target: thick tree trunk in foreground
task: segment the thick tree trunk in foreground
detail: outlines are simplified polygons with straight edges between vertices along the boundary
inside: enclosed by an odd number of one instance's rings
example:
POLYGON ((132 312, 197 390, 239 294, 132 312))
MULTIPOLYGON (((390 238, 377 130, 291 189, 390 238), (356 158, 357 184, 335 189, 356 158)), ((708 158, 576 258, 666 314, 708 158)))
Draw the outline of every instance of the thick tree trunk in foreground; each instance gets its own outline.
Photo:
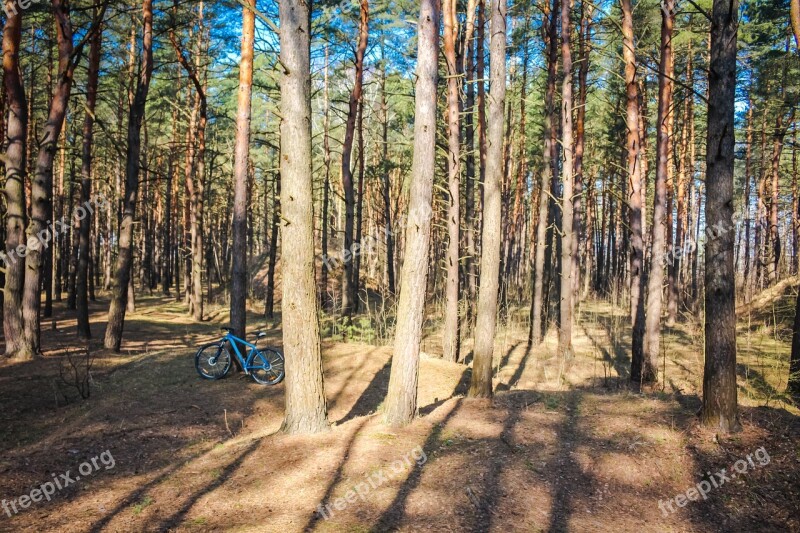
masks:
POLYGON ((245 339, 246 329, 247 270, 247 190, 250 134, 251 102, 253 67, 255 15, 255 0, 250 0, 242 8, 242 21, 243 19, 236 125, 236 132, 234 152, 234 187, 232 233, 232 270, 230 319, 235 335, 245 339))
MULTIPOLYGON (((733 248, 735 232, 728 230, 707 241, 705 255, 705 360, 703 384, 703 403, 701 418, 705 426, 727 432, 738 430, 737 409, 735 283, 733 248)), ((738 13, 738 0, 714 0, 711 30, 711 57, 709 73, 709 91, 714 97, 709 100, 707 138, 706 175, 707 197, 705 214, 708 227, 731 228, 733 213, 735 134, 734 120, 735 110, 736 64, 738 13)))
POLYGON ((281 196, 282 216, 286 222, 282 230, 284 241, 292 244, 283 250, 283 308, 283 335, 286 369, 285 416, 281 430, 290 433, 316 433, 329 428, 323 378, 315 279, 315 260, 313 226, 313 198, 311 140, 310 16, 308 3, 298 0, 285 0, 280 3, 280 59, 285 70, 281 82, 281 148, 280 171, 285 180, 281 196))
POLYGON ((494 340, 497 315, 501 242, 501 181, 503 177, 503 151, 506 87, 506 0, 497 0, 491 4, 490 28, 490 72, 489 121, 487 132, 486 174, 484 185, 482 244, 479 293, 476 319, 473 369, 469 397, 492 397, 492 367, 494 340))
POLYGON ((658 359, 660 355, 660 333, 663 298, 664 269, 667 238, 667 231, 672 231, 667 226, 667 185, 670 161, 670 151, 669 122, 672 111, 672 81, 668 74, 673 71, 672 66, 673 57, 672 40, 674 17, 674 0, 666 0, 662 5, 661 49, 661 60, 659 66, 659 88, 657 138, 657 162, 652 232, 651 267, 648 279, 648 287, 645 326, 644 353, 641 375, 641 382, 656 382, 658 371, 658 359))
POLYGON ((538 219, 536 223, 536 234, 533 288, 530 317, 529 345, 538 345, 543 337, 545 324, 543 319, 544 283, 545 263, 548 250, 547 230, 549 217, 550 191, 552 176, 552 131, 554 127, 554 104, 556 80, 556 71, 558 59, 557 50, 557 25, 559 6, 559 0, 553 0, 550 12, 547 45, 547 76, 544 106, 545 115, 544 119, 542 169, 540 184, 538 219))
POLYGON ((389 386, 385 401, 384 422, 393 426, 407 425, 417 413, 417 389, 419 369, 419 355, 429 263, 428 257, 431 227, 433 181, 435 172, 436 140, 436 110, 438 67, 439 0, 421 0, 418 34, 419 40, 418 47, 413 160, 411 173, 412 179, 405 236, 405 259, 402 266, 395 338, 389 386))
POLYGON ((133 227, 138 190, 139 176, 139 159, 141 147, 141 129, 153 67, 152 40, 152 0, 143 0, 143 40, 141 72, 138 79, 133 102, 130 107, 127 137, 126 170, 125 191, 123 205, 123 213, 119 233, 119 252, 112 290, 112 298, 108 315, 108 323, 105 334, 104 347, 118 352, 120 348, 125 317, 128 301, 128 292, 133 261, 133 227))
POLYGON ((563 1, 561 11, 562 71, 563 76, 562 87, 562 142, 564 154, 562 176, 562 221, 560 313, 558 352, 563 359, 573 358, 572 335, 574 311, 573 260, 573 240, 575 236, 573 231, 574 217, 574 201, 573 197, 574 183, 574 159, 572 107, 573 103, 571 40, 571 2, 563 1))
POLYGON ((52 217, 52 191, 53 165, 58 141, 65 118, 72 85, 75 62, 73 56, 73 32, 68 5, 61 0, 53 0, 52 4, 57 30, 59 66, 58 71, 58 83, 49 107, 47 121, 41 135, 31 188, 31 216, 27 230, 27 235, 29 244, 25 260, 25 279, 23 293, 23 310, 25 350, 35 354, 40 353, 40 324, 41 286, 45 261, 45 247, 49 246, 53 236, 47 224, 52 217), (48 242, 42 242, 41 236, 48 242))
POLYGON ((634 45, 633 20, 631 0, 622 0, 623 23, 623 54, 625 61, 627 148, 627 172, 629 188, 629 221, 631 234, 630 267, 630 316, 633 329, 632 340, 631 379, 638 382, 641 378, 642 371, 644 332, 644 308, 643 271, 644 267, 643 214, 642 174, 639 105, 639 90, 636 75, 636 61, 634 45))
POLYGON ((358 305, 354 274, 354 259, 346 252, 353 252, 355 207, 356 202, 351 164, 352 153, 359 107, 361 101, 363 89, 364 58, 368 42, 369 6, 368 0, 360 0, 360 11, 359 40, 355 56, 355 81, 350 96, 342 150, 341 172, 345 201, 345 208, 344 255, 351 258, 344 262, 342 282, 342 315, 349 316, 357 311, 358 305))
MULTIPOLYGON (((92 186, 92 152, 94 117, 97 95, 102 37, 102 31, 98 28, 91 38, 87 87, 86 112, 83 129, 82 163, 81 176, 81 205, 85 210, 90 202, 92 186)), ((80 220, 80 227, 78 268, 76 284, 77 330, 78 338, 91 339, 88 304, 88 286, 90 243, 90 229, 93 218, 91 210, 86 210, 84 218, 80 220)))
POLYGON ((5 154, 5 190, 6 204, 5 227, 5 252, 2 259, 5 270, 3 309, 3 324, 6 347, 5 355, 20 360, 29 360, 34 356, 24 343, 24 327, 22 311, 22 295, 25 272, 25 259, 16 253, 19 246, 25 247, 26 206, 25 191, 27 128, 28 119, 26 98, 20 75, 19 53, 23 10, 17 8, 13 0, 6 0, 5 5, 10 11, 3 30, 3 78, 8 110, 8 117, 6 122, 8 143, 5 154))
POLYGON ((444 0, 443 5, 444 31, 444 53, 448 76, 447 87, 447 115, 448 147, 447 160, 449 192, 447 216, 447 223, 449 240, 446 255, 446 298, 442 345, 444 360, 455 362, 458 358, 459 346, 459 276, 460 172, 460 144, 459 87, 460 81, 456 55, 457 21, 455 0, 444 0))

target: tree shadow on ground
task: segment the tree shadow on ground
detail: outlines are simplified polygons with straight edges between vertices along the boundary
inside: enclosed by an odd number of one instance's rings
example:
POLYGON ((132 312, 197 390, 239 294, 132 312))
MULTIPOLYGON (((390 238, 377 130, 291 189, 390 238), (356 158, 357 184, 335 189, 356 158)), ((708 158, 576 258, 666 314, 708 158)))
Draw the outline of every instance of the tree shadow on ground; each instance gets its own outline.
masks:
POLYGON ((356 440, 362 429, 369 419, 365 417, 359 422, 354 424, 351 435, 348 439, 336 470, 330 480, 323 496, 320 501, 316 511, 311 516, 302 531, 313 531, 321 519, 326 517, 318 510, 326 508, 330 504, 331 497, 335 488, 342 480, 344 469, 350 456, 350 453, 356 440))
POLYGON ((368 415, 376 411, 378 407, 382 404, 388 390, 388 386, 391 369, 391 359, 389 359, 379 371, 374 376, 367 387, 345 416, 336 423, 342 424, 357 417, 368 415))
MULTIPOLYGON (((421 482, 424 464, 418 461, 398 491, 391 503, 382 514, 370 531, 376 532, 383 532, 393 530, 402 520, 408 498, 421 482)), ((422 447, 429 455, 435 447, 445 426, 457 413, 461 408, 463 400, 459 398, 443 420, 433 428, 422 447)))

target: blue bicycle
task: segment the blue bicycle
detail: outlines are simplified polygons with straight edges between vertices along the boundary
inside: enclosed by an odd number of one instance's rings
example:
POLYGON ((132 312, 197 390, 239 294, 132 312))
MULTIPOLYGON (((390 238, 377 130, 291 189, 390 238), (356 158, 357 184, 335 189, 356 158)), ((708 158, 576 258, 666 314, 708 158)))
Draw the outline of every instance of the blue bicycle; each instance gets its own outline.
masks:
MULTIPOLYGON (((219 341, 202 346, 195 355, 195 363, 198 374, 204 379, 217 380, 226 376, 230 369, 233 361, 229 347, 233 347, 233 351, 245 374, 250 375, 258 384, 273 385, 280 383, 285 376, 284 365, 284 358, 280 352, 269 348, 259 349, 255 345, 237 337, 232 334, 233 328, 223 327, 226 332, 225 336, 219 341), (243 347, 241 352, 239 346, 243 347)), ((256 335, 256 342, 267 334, 259 331, 256 335)))

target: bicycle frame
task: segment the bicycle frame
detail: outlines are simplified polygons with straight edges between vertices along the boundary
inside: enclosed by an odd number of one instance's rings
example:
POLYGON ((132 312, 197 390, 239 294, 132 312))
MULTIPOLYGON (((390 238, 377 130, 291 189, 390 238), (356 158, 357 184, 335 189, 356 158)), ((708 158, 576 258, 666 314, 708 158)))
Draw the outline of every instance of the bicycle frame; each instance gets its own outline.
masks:
POLYGON ((239 344, 249 347, 252 350, 257 350, 257 346, 235 336, 228 331, 223 338, 223 342, 228 342, 233 348, 236 356, 239 361, 242 368, 247 375, 249 375, 249 370, 246 363, 247 350, 245 349, 244 357, 239 349, 239 344))

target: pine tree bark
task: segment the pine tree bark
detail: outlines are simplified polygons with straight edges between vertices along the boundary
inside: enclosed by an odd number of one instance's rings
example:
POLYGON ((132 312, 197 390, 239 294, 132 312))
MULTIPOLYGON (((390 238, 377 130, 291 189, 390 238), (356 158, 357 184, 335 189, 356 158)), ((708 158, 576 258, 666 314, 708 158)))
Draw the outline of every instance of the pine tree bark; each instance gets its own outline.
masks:
POLYGON ((666 0, 662 4, 661 49, 661 60, 659 66, 659 89, 657 135, 657 160, 652 232, 651 268, 649 273, 645 325, 644 354, 641 378, 642 383, 656 382, 658 373, 658 359, 660 355, 660 333, 663 298, 664 269, 667 240, 667 231, 672 231, 667 226, 667 184, 669 177, 670 153, 670 132, 669 123, 672 110, 672 93, 673 83, 671 77, 673 57, 672 41, 675 7, 675 0, 666 0))
POLYGON ((48 227, 48 221, 52 219, 52 195, 53 165, 59 137, 65 118, 73 80, 73 76, 76 62, 73 56, 73 33, 68 4, 61 0, 53 0, 52 7, 56 21, 58 48, 58 83, 49 107, 48 116, 39 143, 34 175, 31 186, 31 215, 26 233, 28 238, 28 247, 25 259, 25 278, 22 304, 25 333, 24 338, 25 350, 37 355, 41 352, 40 341, 40 326, 41 286, 43 275, 45 251, 53 237, 53 232, 48 227), (41 241, 42 236, 47 242, 41 241))
POLYGON ((268 268, 265 303, 265 317, 269 319, 274 319, 275 270, 276 272, 278 240, 280 228, 281 208, 280 200, 281 196, 281 172, 275 174, 273 186, 273 204, 272 225, 270 237, 270 243, 268 259, 268 268))
POLYGON ((562 185, 561 272, 559 340, 558 350, 561 357, 566 360, 573 358, 572 335, 574 311, 573 258, 573 241, 575 237, 573 229, 574 219, 574 157, 572 108, 573 104, 573 86, 571 40, 571 1, 563 1, 561 8, 562 93, 562 137, 563 155, 562 185))
POLYGON ((639 107, 639 88, 637 80, 632 5, 631 0, 622 0, 623 55, 625 63, 627 146, 627 171, 630 193, 629 206, 629 222, 631 235, 630 266, 629 274, 630 282, 630 318, 633 329, 632 340, 631 379, 640 382, 643 366, 644 324, 645 320, 644 307, 644 253, 643 222, 642 165, 639 107))
POLYGON ((247 270, 247 195, 250 131, 255 19, 255 0, 248 0, 242 8, 242 23, 241 56, 239 67, 239 79, 234 156, 234 188, 232 230, 232 267, 230 317, 234 334, 245 339, 246 331, 247 270))
POLYGON ((547 38, 547 76, 544 106, 545 115, 544 120, 542 166, 540 185, 538 217, 536 225, 536 238, 533 289, 530 317, 529 345, 538 345, 543 338, 545 321, 543 315, 545 261, 548 254, 548 246, 547 231, 549 218, 550 192, 552 176, 552 137, 551 133, 554 127, 554 104, 558 56, 557 41, 557 25, 559 6, 559 0, 552 0, 552 5, 549 11, 547 38))
POLYGON ((492 396, 492 368, 494 341, 497 315, 501 242, 501 181, 503 177, 503 149, 506 93, 506 22, 507 0, 497 0, 491 3, 490 28, 490 71, 489 122, 487 126, 486 174, 483 191, 483 216, 481 246, 480 284, 476 319, 473 369, 469 396, 487 398, 492 396))
POLYGON ((353 171, 351 167, 352 153, 359 107, 363 91, 364 56, 367 48, 369 32, 369 5, 368 0, 360 0, 360 11, 359 40, 355 56, 355 76, 354 85, 350 95, 342 151, 341 174, 345 200, 345 218, 344 247, 343 254, 351 259, 344 262, 342 282, 342 315, 351 316, 358 308, 358 295, 355 291, 354 262, 351 256, 353 252, 356 201, 353 180, 353 171))
POLYGON ((18 360, 31 360, 33 355, 24 342, 24 325, 22 311, 22 300, 25 272, 25 260, 16 250, 24 250, 26 241, 25 230, 27 221, 25 188, 28 115, 26 97, 20 75, 20 63, 19 56, 23 10, 17 9, 14 0, 5 0, 5 6, 9 12, 3 30, 3 80, 8 110, 6 135, 7 141, 4 164, 6 180, 4 190, 6 201, 5 230, 5 252, 2 258, 5 274, 3 308, 3 323, 5 342, 5 355, 18 360))
MULTIPOLYGON (((707 240, 705 255, 705 356, 703 384, 703 403, 701 418, 705 426, 727 432, 738 430, 737 409, 735 284, 733 248, 735 231, 724 231, 715 238, 707 240)), ((731 227, 733 214, 735 141, 735 107, 738 0, 714 0, 711 18, 711 58, 709 72, 709 93, 715 96, 709 100, 708 111, 706 174, 707 200, 705 209, 706 223, 709 227, 731 227)))
POLYGON ((152 0, 143 0, 142 14, 143 18, 143 29, 142 64, 136 85, 133 101, 130 107, 127 135, 126 170, 125 191, 123 205, 123 215, 119 232, 119 251, 112 290, 112 298, 108 315, 108 323, 105 334, 104 344, 106 348, 119 352, 121 344, 124 322, 129 296, 129 289, 133 260, 133 228, 139 181, 139 159, 141 148, 141 130, 153 67, 152 43, 153 45, 152 0))
POLYGON ((416 76, 414 142, 411 182, 404 250, 405 256, 402 267, 395 339, 388 390, 384 405, 384 422, 392 426, 402 426, 411 422, 417 413, 417 389, 419 369, 419 354, 424 312, 429 264, 428 256, 431 230, 432 196, 436 154, 436 124, 439 34, 439 0, 421 0, 418 28, 418 48, 416 76))
MULTIPOLYGON (((77 334, 80 339, 91 339, 91 330, 89 320, 88 297, 88 286, 90 251, 90 231, 93 218, 93 208, 89 208, 92 188, 92 156, 94 117, 97 95, 102 37, 102 32, 99 28, 91 37, 89 56, 89 68, 86 89, 87 93, 86 102, 86 114, 83 127, 82 162, 81 175, 81 205, 78 210, 83 209, 84 216, 80 221, 78 268, 76 283, 77 334)), ((99 16, 99 4, 95 5, 95 19, 99 16)))
POLYGON ((280 58, 284 70, 281 82, 281 147, 280 172, 285 181, 281 194, 281 209, 285 224, 282 230, 285 241, 293 244, 283 250, 282 271, 283 275, 282 298, 283 337, 286 365, 285 416, 281 430, 291 434, 320 432, 329 429, 323 377, 315 278, 315 268, 311 132, 310 16, 309 3, 299 0, 287 0, 280 3, 280 58))
POLYGON ((388 290, 390 294, 394 294, 396 289, 395 276, 395 264, 394 237, 392 223, 392 216, 391 193, 390 170, 391 166, 388 147, 389 138, 388 105, 386 89, 386 71, 387 67, 385 61, 381 73, 381 111, 382 133, 382 151, 383 159, 381 164, 382 172, 382 194, 384 206, 384 227, 386 250, 386 270, 388 290))
POLYGON ((782 249, 778 225, 780 164, 786 132, 794 119, 794 109, 792 109, 789 119, 785 120, 783 107, 780 107, 777 114, 773 137, 773 148, 771 162, 771 198, 769 220, 770 250, 769 256, 771 260, 769 271, 769 281, 771 285, 777 283, 779 276, 779 266, 782 249))
POLYGON ((459 348, 459 264, 460 184, 460 130, 459 87, 460 81, 456 53, 457 25, 456 0, 443 0, 444 35, 443 40, 445 61, 447 70, 447 120, 448 142, 447 162, 448 174, 448 207, 447 211, 448 243, 446 255, 446 266, 445 311, 442 343, 444 360, 454 362, 458 360, 459 348))
MULTIPOLYGON (((581 261, 581 252, 587 257, 590 249, 585 247, 581 250, 580 243, 590 241, 581 226, 584 211, 588 213, 588 204, 582 209, 582 201, 584 181, 585 124, 587 92, 587 82, 589 66, 589 50, 591 35, 591 22, 593 6, 587 4, 586 0, 581 1, 581 10, 580 25, 578 29, 579 41, 579 48, 578 95, 576 105, 574 168, 574 200, 573 225, 574 237, 572 241, 573 277, 573 299, 579 299, 582 294, 581 285, 581 265, 587 261, 588 257, 581 261)), ((584 276, 589 276, 589 272, 584 269, 584 276)))
POLYGON ((321 306, 325 310, 329 307, 328 286, 329 273, 328 260, 328 239, 330 192, 331 155, 330 142, 330 107, 329 84, 329 51, 326 45, 325 52, 325 59, 323 93, 324 106, 323 117, 323 158, 325 171, 324 175, 323 192, 321 240, 322 263, 319 290, 321 306))

